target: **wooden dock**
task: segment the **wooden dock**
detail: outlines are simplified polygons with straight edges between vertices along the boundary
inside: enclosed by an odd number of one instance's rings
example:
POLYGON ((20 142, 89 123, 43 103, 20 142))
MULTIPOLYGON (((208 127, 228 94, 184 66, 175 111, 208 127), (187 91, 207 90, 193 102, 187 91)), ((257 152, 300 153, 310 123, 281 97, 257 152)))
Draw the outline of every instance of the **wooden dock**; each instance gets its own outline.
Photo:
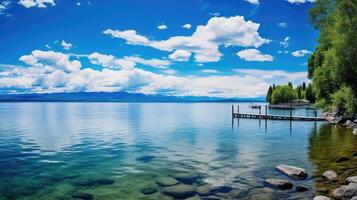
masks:
POLYGON ((261 109, 259 110, 259 114, 245 113, 239 113, 239 105, 237 108, 237 112, 234 112, 234 106, 232 106, 232 118, 240 118, 257 119, 282 120, 301 121, 326 121, 326 119, 322 117, 318 117, 315 109, 315 117, 301 116, 296 116, 292 115, 292 108, 290 111, 290 115, 271 115, 267 112, 268 110, 266 105, 265 114, 261 114, 261 109))

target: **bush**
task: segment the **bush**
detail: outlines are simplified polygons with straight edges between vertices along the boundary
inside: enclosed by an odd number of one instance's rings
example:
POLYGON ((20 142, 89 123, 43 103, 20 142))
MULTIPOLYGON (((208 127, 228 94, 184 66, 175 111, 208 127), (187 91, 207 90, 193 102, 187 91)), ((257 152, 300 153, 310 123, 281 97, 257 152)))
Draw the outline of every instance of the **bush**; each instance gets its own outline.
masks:
POLYGON ((273 89, 272 98, 272 103, 275 104, 282 103, 286 103, 290 101, 291 100, 297 99, 297 94, 295 90, 291 87, 287 85, 285 86, 278 86, 274 91, 273 89))
POLYGON ((347 115, 352 115, 355 113, 357 113, 357 100, 353 93, 352 89, 349 87, 343 87, 338 90, 338 91, 331 95, 332 103, 332 109, 337 109, 342 113, 346 114, 347 115))

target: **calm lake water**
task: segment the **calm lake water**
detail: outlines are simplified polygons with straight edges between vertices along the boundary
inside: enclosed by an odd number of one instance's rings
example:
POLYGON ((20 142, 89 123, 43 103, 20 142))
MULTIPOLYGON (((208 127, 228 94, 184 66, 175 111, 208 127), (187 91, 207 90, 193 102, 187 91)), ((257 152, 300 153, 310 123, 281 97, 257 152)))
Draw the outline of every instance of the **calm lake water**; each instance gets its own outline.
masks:
MULTIPOLYGON (((174 176, 178 174, 195 174, 200 175, 193 187, 208 183, 213 187, 228 186, 229 190, 216 195, 222 199, 258 199, 260 194, 267 193, 273 199, 308 199, 315 194, 316 187, 322 187, 315 176, 325 170, 331 168, 338 170, 346 169, 333 163, 338 156, 347 156, 357 149, 357 139, 353 137, 349 130, 334 127, 322 122, 305 122, 271 121, 243 119, 231 121, 231 103, 1 103, 0 111, 0 199, 73 199, 74 194, 83 194, 76 197, 91 199, 90 194, 96 199, 172 199, 161 193, 162 189, 154 181, 161 177, 174 176), (264 189, 262 182, 267 178, 287 178, 273 168, 281 163, 305 168, 309 174, 308 180, 293 181, 294 185, 304 185, 310 188, 309 192, 299 193, 294 190, 281 192, 264 189), (145 196, 140 190, 148 187, 156 188, 158 192, 145 196)), ((240 103, 240 112, 258 112, 249 108, 247 103, 240 103)), ((311 111, 300 110, 293 113, 311 115, 311 111)))

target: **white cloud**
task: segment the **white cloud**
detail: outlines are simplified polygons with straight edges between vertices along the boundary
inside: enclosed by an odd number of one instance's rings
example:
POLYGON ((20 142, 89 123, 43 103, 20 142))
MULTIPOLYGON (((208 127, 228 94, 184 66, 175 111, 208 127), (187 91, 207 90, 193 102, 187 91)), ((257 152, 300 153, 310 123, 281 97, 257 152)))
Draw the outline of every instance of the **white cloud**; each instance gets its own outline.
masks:
POLYGON ((57 52, 51 51, 47 51, 35 50, 29 55, 25 55, 20 57, 20 60, 29 65, 37 67, 45 68, 50 71, 52 70, 59 69, 68 72, 78 71, 81 67, 81 63, 77 60, 70 61, 69 56, 65 54, 57 52))
POLYGON ((259 0, 244 0, 250 3, 255 5, 259 5, 259 0))
POLYGON ((168 28, 167 25, 163 24, 159 25, 157 28, 160 30, 164 30, 168 28))
POLYGON ((306 55, 312 54, 312 52, 308 50, 304 49, 303 50, 299 50, 292 52, 292 55, 295 57, 302 57, 306 55))
POLYGON ((185 24, 181 27, 185 29, 190 29, 191 28, 191 24, 185 24))
POLYGON ((172 69, 166 69, 168 70, 164 70, 162 71, 166 74, 172 75, 177 73, 177 71, 172 69))
POLYGON ((279 23, 277 25, 284 28, 287 27, 287 23, 283 22, 279 23))
POLYGON ((184 50, 176 50, 175 52, 169 55, 169 58, 173 60, 178 61, 185 62, 189 60, 191 56, 191 52, 184 50))
POLYGON ((280 45, 285 48, 288 48, 289 47, 289 43, 290 37, 285 37, 283 41, 280 42, 280 45))
POLYGON ((282 53, 287 54, 290 52, 287 50, 283 50, 285 51, 279 50, 278 51, 279 54, 284 54, 282 53))
POLYGON ((8 10, 11 4, 11 1, 7 0, 5 0, 1 2, 0 5, 0 15, 4 15, 6 14, 6 10, 8 10))
POLYGON ((70 50, 71 47, 72 49, 72 44, 68 42, 68 43, 63 40, 62 39, 61 46, 66 50, 70 50))
POLYGON ((215 74, 220 72, 218 70, 210 69, 205 69, 200 71, 204 73, 208 73, 215 74))
POLYGON ((77 2, 76 5, 79 6, 81 5, 81 2, 77 2))
POLYGON ((116 58, 112 55, 108 55, 102 54, 96 52, 89 55, 88 56, 89 59, 92 64, 100 65, 107 68, 114 69, 130 69, 134 68, 137 64, 140 64, 156 68, 163 69, 168 69, 171 64, 171 62, 167 60, 153 59, 145 59, 135 56, 126 56, 122 58, 116 58))
POLYGON ((261 52, 259 50, 255 49, 248 49, 240 51, 236 54, 236 55, 242 59, 248 61, 257 61, 261 62, 268 61, 273 61, 273 57, 271 55, 265 54, 261 54, 261 52))
MULTIPOLYGON (((306 80, 306 72, 290 72, 270 70, 236 69, 236 73, 229 75, 223 75, 213 74, 204 77, 198 76, 180 76, 174 75, 174 70, 164 71, 165 74, 160 74, 136 68, 123 68, 118 70, 114 70, 106 68, 99 70, 92 69, 87 67, 83 68, 77 68, 82 65, 78 60, 70 61, 70 58, 62 53, 50 51, 46 52, 35 50, 29 55, 22 56, 20 59, 30 66, 26 67, 12 68, 1 74, 0 81, 0 91, 12 90, 16 87, 20 91, 43 93, 60 92, 76 92, 80 91, 91 92, 97 91, 108 92, 122 91, 135 92, 147 94, 157 94, 183 96, 201 96, 233 98, 240 97, 253 97, 264 96, 268 87, 273 83, 280 84, 289 81, 295 84, 306 80), (76 70, 67 70, 68 66, 76 65, 76 70)), ((103 57, 97 62, 105 63, 113 57, 103 57)))
POLYGON ((227 46, 258 47, 271 41, 263 38, 259 35, 258 30, 260 25, 251 21, 247 21, 241 16, 236 16, 234 17, 212 17, 206 25, 201 25, 197 26, 195 32, 190 36, 175 36, 165 40, 158 41, 154 40, 150 40, 144 36, 138 34, 133 30, 127 30, 123 31, 108 29, 103 32, 105 34, 111 35, 112 37, 124 39, 127 44, 149 46, 159 50, 172 52, 176 50, 185 50, 194 53, 195 62, 216 62, 220 60, 222 54, 219 50, 220 45, 221 46, 229 47, 227 46))
POLYGON ((42 8, 46 8, 48 6, 54 6, 56 5, 55 0, 20 0, 18 3, 27 8, 35 7, 42 8))
POLYGON ((311 3, 315 2, 315 0, 285 0, 292 4, 300 4, 310 2, 311 3))

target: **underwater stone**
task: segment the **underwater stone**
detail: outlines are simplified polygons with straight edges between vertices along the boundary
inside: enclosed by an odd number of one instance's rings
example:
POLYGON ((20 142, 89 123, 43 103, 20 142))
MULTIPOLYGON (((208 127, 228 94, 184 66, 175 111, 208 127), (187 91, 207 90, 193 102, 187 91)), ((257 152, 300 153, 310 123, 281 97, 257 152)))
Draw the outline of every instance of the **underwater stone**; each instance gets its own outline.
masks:
POLYGON ((156 193, 157 190, 155 188, 149 187, 147 188, 145 188, 141 189, 141 193, 145 194, 146 195, 152 194, 156 193))
POLYGON ((338 176, 336 172, 332 170, 327 170, 329 171, 325 171, 323 174, 323 175, 326 179, 330 181, 334 181, 337 180, 337 176, 338 176))
POLYGON ((195 196, 196 193, 193 187, 189 185, 181 184, 180 184, 172 186, 163 188, 163 194, 165 194, 175 198, 181 199, 190 197, 195 196))
POLYGON ((72 193, 72 197, 78 199, 86 200, 90 200, 94 199, 94 196, 92 194, 81 192, 75 192, 73 195, 72 193))
POLYGON ((142 157, 137 157, 136 160, 141 162, 146 163, 150 162, 156 157, 154 156, 140 156, 142 157))
POLYGON ((99 180, 95 180, 95 184, 100 185, 110 185, 114 183, 114 180, 108 179, 97 179, 99 180))
POLYGON ((98 179, 96 180, 82 180, 74 183, 75 186, 90 187, 90 186, 101 185, 110 185, 114 183, 114 180, 108 179, 98 179))
POLYGON ((251 200, 270 200, 274 199, 274 196, 271 194, 255 194, 251 196, 251 200))
POLYGON ((213 188, 208 184, 207 184, 197 187, 196 192, 201 196, 208 196, 212 194, 211 189, 213 188))
POLYGON ((161 177, 157 179, 156 178, 156 183, 161 186, 165 186, 163 187, 177 185, 179 182, 175 179, 171 177, 161 177))
POLYGON ((305 169, 293 166, 286 165, 282 164, 276 166, 276 170, 277 168, 278 170, 292 178, 301 180, 307 178, 308 174, 305 171, 305 169))
POLYGON ((284 190, 291 189, 292 189, 293 185, 290 181, 281 179, 268 179, 263 182, 263 184, 266 186, 271 187, 284 190))
POLYGON ((296 191, 300 192, 304 192, 309 190, 307 187, 300 185, 296 187, 296 191))
POLYGON ((188 173, 190 174, 178 174, 174 175, 174 178, 184 184, 192 184, 197 180, 199 176, 198 175, 193 173, 188 173))
POLYGON ((357 128, 354 128, 353 131, 353 135, 357 135, 357 128))
POLYGON ((216 187, 211 190, 211 193, 228 193, 233 190, 233 188, 228 186, 219 186, 221 187, 216 187))

